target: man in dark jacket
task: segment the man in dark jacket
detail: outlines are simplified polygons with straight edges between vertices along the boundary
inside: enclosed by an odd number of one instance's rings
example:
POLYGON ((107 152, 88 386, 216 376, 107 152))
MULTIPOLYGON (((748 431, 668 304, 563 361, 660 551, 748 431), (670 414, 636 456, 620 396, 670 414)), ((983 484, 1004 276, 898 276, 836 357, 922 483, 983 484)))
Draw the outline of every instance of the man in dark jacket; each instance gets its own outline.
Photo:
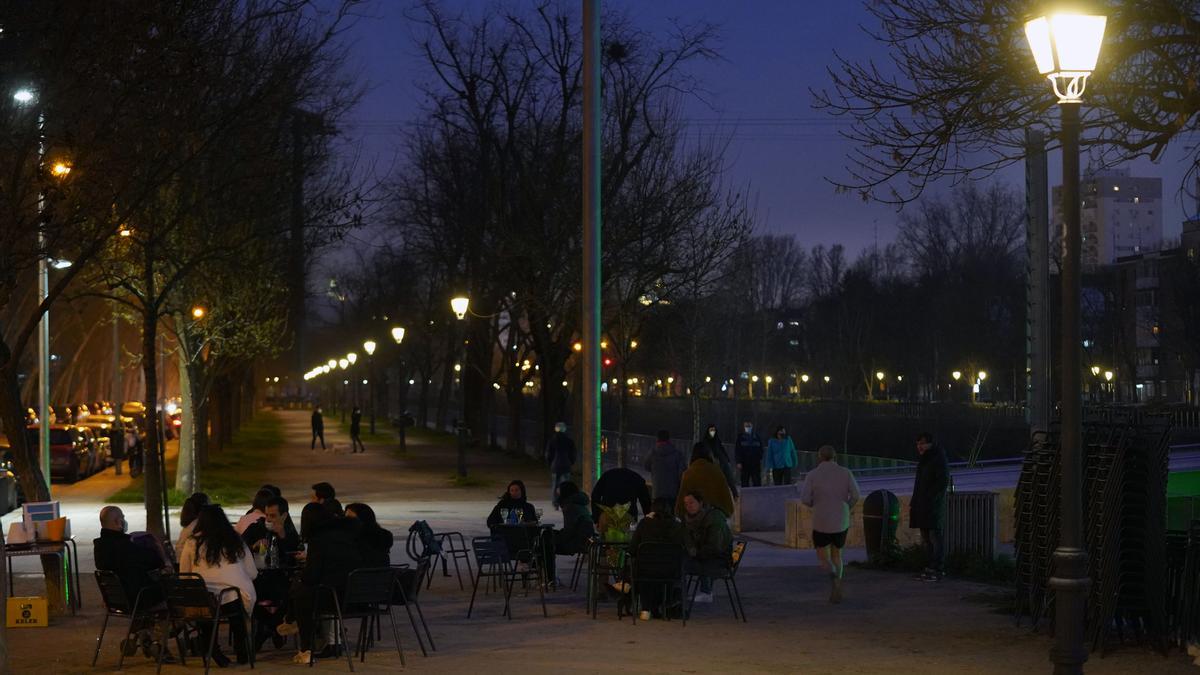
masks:
POLYGON ((310 450, 315 448, 316 443, 319 437, 323 451, 326 447, 324 437, 324 424, 321 406, 317 406, 314 410, 311 417, 312 440, 310 444, 310 450))
POLYGON ((560 502, 559 488, 561 484, 570 480, 572 468, 576 460, 576 447, 570 437, 566 435, 567 426, 564 421, 555 424, 555 433, 548 442, 545 451, 545 458, 551 472, 552 478, 551 490, 553 507, 559 508, 560 502))
POLYGON ((716 424, 709 424, 701 441, 708 450, 711 457, 721 470, 726 479, 727 484, 733 498, 737 498, 739 494, 738 489, 738 481, 733 470, 733 465, 723 443, 720 438, 716 424))
POLYGON ((673 502, 678 494, 682 476, 687 467, 687 462, 682 452, 671 443, 668 431, 661 429, 658 433, 656 445, 644 462, 645 469, 651 473, 654 499, 666 498, 673 502))
POLYGON ((915 441, 919 458, 910 505, 910 528, 919 529, 929 563, 920 578, 927 581, 939 581, 944 573, 945 538, 944 534, 947 516, 947 493, 950 483, 950 476, 947 458, 941 449, 935 445, 931 433, 920 433, 915 441))
POLYGON ((127 524, 121 508, 109 505, 103 508, 100 513, 101 530, 100 537, 93 540, 95 569, 115 572, 131 605, 137 600, 140 590, 139 623, 129 627, 130 639, 123 641, 123 648, 130 650, 125 652, 128 656, 140 641, 148 657, 152 655, 151 645, 153 626, 153 614, 149 611, 162 603, 163 599, 158 575, 170 565, 156 547, 138 544, 127 532, 127 524))
MULTIPOLYGON (((630 554, 636 559, 639 547, 645 544, 666 544, 678 546, 682 552, 684 543, 684 526, 674 513, 675 499, 656 496, 653 503, 653 511, 640 521, 630 541, 630 554)), ((638 589, 639 603, 644 611, 655 618, 661 618, 664 602, 663 587, 655 582, 641 585, 638 589)), ((661 567, 648 563, 639 564, 635 563, 638 574, 648 578, 670 578, 680 573, 680 569, 661 567)))
POLYGON ((360 408, 356 406, 352 410, 350 426, 350 433, 352 444, 352 453, 362 452, 365 453, 365 447, 361 440, 361 428, 362 412, 360 408))
POLYGON ((640 503, 643 512, 650 512, 650 492, 643 477, 631 469, 618 467, 605 471, 595 483, 591 497, 593 520, 598 523, 601 515, 600 504, 611 507, 621 504, 630 503, 629 514, 636 520, 639 513, 638 507, 640 503))
MULTIPOLYGON (((292 590, 290 615, 299 626, 301 652, 296 659, 302 663, 312 656, 313 636, 316 626, 313 615, 314 605, 319 602, 322 609, 329 609, 333 601, 325 591, 317 592, 319 586, 331 587, 339 596, 344 592, 348 576, 353 570, 364 566, 360 541, 360 524, 356 519, 337 516, 320 503, 307 504, 301 514, 301 536, 308 544, 300 584, 292 590)), ((322 658, 336 655, 331 644, 326 653, 315 655, 322 658)))
POLYGON ((742 487, 761 486, 761 471, 764 449, 762 440, 754 430, 751 421, 746 421, 743 426, 743 432, 738 435, 735 446, 735 457, 740 475, 742 487))

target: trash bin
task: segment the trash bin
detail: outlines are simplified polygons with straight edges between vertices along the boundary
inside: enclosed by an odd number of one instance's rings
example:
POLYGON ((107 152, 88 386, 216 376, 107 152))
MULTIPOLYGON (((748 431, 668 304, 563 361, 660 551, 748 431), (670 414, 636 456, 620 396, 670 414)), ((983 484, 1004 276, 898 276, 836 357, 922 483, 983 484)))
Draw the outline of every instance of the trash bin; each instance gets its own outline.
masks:
POLYGON ((875 561, 881 554, 895 550, 898 546, 896 536, 900 518, 900 501, 893 492, 885 490, 877 490, 868 495, 863 503, 863 518, 864 536, 869 560, 875 561))

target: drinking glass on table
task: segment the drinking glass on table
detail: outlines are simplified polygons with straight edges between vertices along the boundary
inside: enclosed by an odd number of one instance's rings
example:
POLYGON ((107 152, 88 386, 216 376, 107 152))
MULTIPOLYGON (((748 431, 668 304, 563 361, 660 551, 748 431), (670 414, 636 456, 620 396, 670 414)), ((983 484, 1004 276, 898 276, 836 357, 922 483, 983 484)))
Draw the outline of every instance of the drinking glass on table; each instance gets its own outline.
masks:
POLYGON ((541 521, 543 516, 544 510, 540 508, 539 508, 535 510, 536 517, 537 523, 541 521))
POLYGON ((501 523, 506 523, 508 522, 510 510, 506 508, 500 508, 501 523))

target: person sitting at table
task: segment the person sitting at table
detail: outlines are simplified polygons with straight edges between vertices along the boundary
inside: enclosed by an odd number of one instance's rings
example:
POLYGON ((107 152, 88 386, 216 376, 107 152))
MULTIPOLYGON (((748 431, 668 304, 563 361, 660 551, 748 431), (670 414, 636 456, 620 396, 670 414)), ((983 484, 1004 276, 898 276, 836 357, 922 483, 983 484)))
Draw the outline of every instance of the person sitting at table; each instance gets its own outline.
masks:
POLYGON ((642 513, 649 512, 651 503, 650 492, 645 480, 639 473, 627 468, 620 467, 607 470, 598 479, 593 489, 591 496, 593 522, 599 523, 601 514, 600 505, 611 507, 621 504, 630 504, 629 513, 634 520, 638 519, 640 503, 642 513))
MULTIPOLYGON (((191 536, 180 551, 180 573, 199 573, 211 594, 216 596, 220 605, 221 616, 230 618, 230 627, 238 663, 248 663, 248 624, 257 599, 254 580, 258 575, 251 552, 229 521, 221 505, 210 504, 201 508, 191 536), (240 598, 232 591, 231 587, 240 591, 240 598)), ((214 643, 213 661, 220 667, 229 666, 229 660, 214 643)), ((199 626, 202 644, 210 644, 211 625, 202 622, 199 626)))
POLYGON ((684 523, 685 527, 684 538, 688 556, 685 566, 687 573, 699 575, 699 592, 695 596, 695 602, 712 602, 712 577, 723 574, 729 567, 731 561, 732 535, 725 514, 719 509, 705 503, 703 495, 698 490, 689 490, 683 497, 685 512, 684 523))
POLYGON ((176 557, 182 549, 185 543, 192 534, 195 521, 201 508, 210 503, 209 497, 205 493, 197 492, 185 499, 180 512, 180 523, 181 529, 175 547, 176 557))
MULTIPOLYGON (((662 497, 654 500, 651 513, 639 522, 630 540, 630 554, 635 557, 641 544, 660 543, 671 544, 682 547, 684 543, 684 526, 674 513, 674 498, 662 497)), ((639 604, 643 608, 641 619, 662 618, 663 590, 661 584, 646 584, 638 588, 639 604)), ((663 569, 642 565, 638 571, 645 577, 666 578, 675 575, 679 570, 663 569)))
POLYGON ((95 566, 97 570, 111 571, 116 574, 131 605, 137 600, 139 591, 143 591, 139 605, 140 623, 130 627, 130 639, 122 644, 129 655, 140 641, 147 657, 153 657, 151 649, 153 619, 151 613, 142 614, 141 609, 151 609, 162 604, 163 596, 158 582, 162 573, 171 571, 171 565, 156 548, 136 543, 128 532, 128 525, 121 508, 111 505, 102 508, 99 515, 101 527, 100 537, 93 540, 95 566))
POLYGON ((528 502, 525 484, 520 480, 514 480, 509 483, 505 494, 500 497, 498 502, 487 517, 487 524, 490 528, 505 522, 500 510, 504 509, 508 511, 508 522, 513 523, 519 521, 532 523, 537 521, 536 509, 528 502), (520 517, 514 514, 520 512, 520 517))
POLYGON ((270 489, 260 488, 256 493, 253 499, 251 508, 241 517, 235 526, 235 530, 239 535, 243 535, 250 526, 261 521, 265 521, 266 515, 265 511, 267 502, 276 496, 270 489))
POLYGON ((719 467, 714 463, 709 450, 705 445, 698 443, 693 446, 690 464, 683 475, 679 494, 676 500, 676 514, 681 518, 685 518, 684 495, 690 490, 706 496, 708 504, 722 511, 726 518, 733 517, 733 499, 724 475, 719 467))
POLYGON ((278 630, 279 635, 292 634, 298 630, 300 637, 300 650, 293 661, 299 664, 310 664, 313 658, 328 658, 338 655, 332 644, 315 656, 312 652, 317 623, 314 619, 314 609, 319 601, 321 609, 331 609, 332 601, 324 590, 318 593, 318 587, 329 587, 341 597, 344 591, 348 575, 354 570, 364 566, 362 552, 359 542, 361 523, 356 519, 336 516, 324 505, 313 502, 305 506, 301 515, 301 537, 309 543, 299 584, 291 591, 289 615, 293 622, 281 624, 278 630))
POLYGON ((259 603, 255 610, 258 626, 257 644, 260 648, 268 637, 274 637, 275 647, 282 647, 284 639, 274 632, 283 617, 283 610, 286 606, 290 584, 287 571, 294 567, 294 555, 301 547, 299 534, 291 524, 288 501, 277 495, 267 502, 265 519, 250 526, 242 535, 244 541, 253 549, 256 544, 269 554, 273 546, 276 554, 274 558, 263 560, 268 566, 261 570, 255 582, 259 603))
POLYGON ((320 482, 311 486, 313 491, 310 501, 314 503, 322 504, 336 516, 344 516, 344 511, 340 501, 336 499, 336 492, 333 486, 327 482, 320 482))
POLYGON ((361 524, 359 540, 362 551, 364 567, 387 567, 390 563, 390 552, 394 542, 393 533, 379 525, 375 513, 371 507, 362 503, 354 503, 347 506, 345 510, 347 518, 357 519, 361 524))

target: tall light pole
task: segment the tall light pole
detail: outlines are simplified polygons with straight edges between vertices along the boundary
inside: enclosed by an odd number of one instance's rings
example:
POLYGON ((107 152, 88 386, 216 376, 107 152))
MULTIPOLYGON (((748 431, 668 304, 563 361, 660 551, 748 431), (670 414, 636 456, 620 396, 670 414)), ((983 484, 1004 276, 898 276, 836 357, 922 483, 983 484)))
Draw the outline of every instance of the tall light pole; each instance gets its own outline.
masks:
MULTIPOLYGON (((50 490, 50 418, 49 409, 50 387, 50 317, 48 308, 43 311, 38 324, 38 347, 39 379, 38 384, 39 450, 40 466, 48 495, 50 490)), ((39 250, 37 263, 38 295, 39 307, 46 302, 49 290, 49 269, 43 220, 46 196, 44 190, 39 189, 37 204, 38 219, 37 240, 39 250)), ((37 169, 40 182, 44 168, 46 144, 44 134, 44 114, 39 110, 37 121, 38 144, 37 169)), ((21 88, 14 92, 13 97, 15 103, 21 106, 32 105, 36 99, 36 93, 30 88, 21 88)))
POLYGON ((1081 296, 1080 255, 1081 248, 1079 178, 1079 109, 1088 77, 1095 68, 1106 24, 1106 16, 1075 14, 1055 14, 1035 18, 1026 23, 1026 34, 1039 72, 1049 78, 1058 99, 1062 121, 1062 211, 1064 222, 1064 248, 1060 272, 1062 297, 1061 364, 1062 385, 1060 453, 1060 534, 1049 585, 1055 592, 1055 644, 1050 653, 1057 674, 1082 673, 1087 654, 1085 643, 1085 604, 1090 584, 1086 551, 1084 547, 1082 514, 1083 488, 1080 313, 1081 296))
POLYGON ((583 462, 582 479, 584 492, 590 494, 593 483, 599 476, 601 443, 601 239, 602 217, 601 190, 601 45, 600 0, 582 0, 583 41, 583 147, 582 151, 583 219, 582 303, 581 340, 584 346, 581 356, 582 375, 580 441, 583 462))
MULTIPOLYGON (((406 429, 407 425, 406 396, 399 399, 400 407, 399 444, 401 452, 406 451, 406 429)), ((399 351, 405 335, 405 328, 397 326, 391 329, 391 335, 399 351)), ((408 392, 403 383, 404 376, 403 367, 403 359, 401 356, 397 376, 397 394, 399 397, 400 392, 408 392)))
POLYGON ((363 348, 368 357, 368 391, 369 423, 370 433, 374 436, 376 429, 376 425, 375 396, 374 392, 376 384, 373 368, 373 355, 377 346, 374 340, 366 340, 363 344, 363 348))
MULTIPOLYGON (((457 450, 457 471, 459 477, 467 477, 466 447, 469 431, 466 419, 466 408, 465 381, 460 371, 459 377, 460 412, 459 419, 455 430, 458 441, 457 450)), ((464 295, 458 295, 451 299, 450 304, 459 325, 459 348, 455 353, 461 355, 462 362, 465 362, 465 350, 462 346, 465 336, 465 321, 469 308, 469 298, 464 295)))

